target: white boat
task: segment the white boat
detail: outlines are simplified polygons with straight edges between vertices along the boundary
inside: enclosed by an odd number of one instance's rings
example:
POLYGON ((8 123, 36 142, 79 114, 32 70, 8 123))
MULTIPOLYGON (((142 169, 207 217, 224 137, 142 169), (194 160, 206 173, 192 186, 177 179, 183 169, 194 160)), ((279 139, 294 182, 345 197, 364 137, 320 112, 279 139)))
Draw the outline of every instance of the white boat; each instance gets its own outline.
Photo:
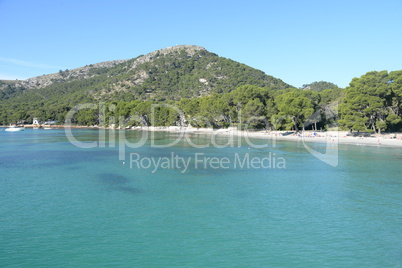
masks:
POLYGON ((4 130, 6 131, 13 132, 22 131, 26 128, 23 127, 9 126, 9 127, 4 130))

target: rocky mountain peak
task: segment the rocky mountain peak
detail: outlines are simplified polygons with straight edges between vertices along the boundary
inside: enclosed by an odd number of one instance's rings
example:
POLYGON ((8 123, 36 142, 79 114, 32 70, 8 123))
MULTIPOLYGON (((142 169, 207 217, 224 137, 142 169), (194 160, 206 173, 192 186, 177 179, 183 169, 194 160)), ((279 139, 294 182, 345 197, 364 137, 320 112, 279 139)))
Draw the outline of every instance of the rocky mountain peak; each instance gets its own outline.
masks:
POLYGON ((152 61, 155 58, 162 55, 165 56, 174 52, 182 51, 182 50, 186 51, 189 56, 193 56, 197 51, 206 50, 204 47, 193 45, 177 45, 175 46, 169 47, 155 51, 139 57, 134 61, 131 67, 132 69, 135 68, 141 64, 152 61))

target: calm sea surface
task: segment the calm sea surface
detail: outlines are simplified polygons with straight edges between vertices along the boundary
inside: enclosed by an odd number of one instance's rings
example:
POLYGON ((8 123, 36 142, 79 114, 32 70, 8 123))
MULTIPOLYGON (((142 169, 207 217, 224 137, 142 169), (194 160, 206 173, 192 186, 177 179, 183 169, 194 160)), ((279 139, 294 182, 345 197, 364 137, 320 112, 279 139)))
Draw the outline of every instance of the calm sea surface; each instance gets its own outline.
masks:
MULTIPOLYGON (((158 133, 137 149, 142 132, 124 131, 127 145, 119 147, 118 132, 103 133, 95 130, 76 130, 72 133, 77 145, 99 146, 91 148, 80 148, 71 143, 63 130, 26 130, 18 133, 0 132, 0 267, 281 267, 402 267, 402 150, 398 148, 359 146, 339 146, 339 162, 337 168, 327 165, 308 153, 301 142, 268 142, 267 148, 255 148, 236 138, 232 146, 197 148, 193 145, 211 143, 211 136, 192 135, 181 141, 176 141, 176 134, 158 133), (150 142, 160 145, 175 143, 172 147, 158 148, 150 142)), ((227 137, 214 137, 213 142, 223 146, 229 142, 227 137)), ((325 152, 325 144, 309 144, 317 151, 325 152)), ((263 140, 251 140, 256 144, 264 144, 263 140)))

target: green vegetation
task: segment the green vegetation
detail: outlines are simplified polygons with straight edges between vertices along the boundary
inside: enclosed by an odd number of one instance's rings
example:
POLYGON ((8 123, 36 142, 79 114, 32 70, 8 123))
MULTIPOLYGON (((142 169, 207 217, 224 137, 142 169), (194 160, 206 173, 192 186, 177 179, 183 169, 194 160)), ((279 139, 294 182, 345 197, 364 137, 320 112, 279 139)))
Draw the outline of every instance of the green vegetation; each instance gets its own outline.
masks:
POLYGON ((381 133, 381 131, 389 130, 392 131, 401 131, 402 99, 402 71, 396 71, 388 73, 387 71, 377 72, 373 71, 366 74, 360 78, 354 78, 345 92, 345 98, 340 106, 341 120, 338 120, 342 128, 360 131, 369 131, 381 133))
POLYGON ((0 81, 0 124, 5 125, 22 120, 30 124, 35 117, 43 121, 48 120, 58 120, 62 125, 68 118, 73 124, 123 127, 142 126, 186 126, 223 128, 234 125, 240 129, 303 130, 309 129, 324 130, 338 125, 341 129, 356 131, 367 131, 379 133, 383 131, 400 131, 402 127, 402 71, 386 72, 370 72, 359 78, 354 78, 346 89, 339 88, 334 84, 322 81, 304 85, 302 89, 296 89, 278 79, 245 65, 220 57, 203 49, 195 49, 186 47, 159 51, 112 65, 91 65, 84 68, 61 71, 57 74, 42 77, 34 85, 17 81, 0 81))
POLYGON ((228 93, 214 94, 197 98, 184 98, 179 101, 168 101, 160 102, 153 100, 114 101, 101 103, 101 107, 96 105, 77 110, 71 122, 81 125, 93 125, 129 127, 136 126, 181 126, 189 124, 195 127, 203 127, 224 128, 230 126, 236 126, 240 129, 281 129, 285 130, 318 129, 328 129, 328 124, 332 124, 331 118, 325 117, 326 110, 335 101, 339 100, 344 92, 340 89, 323 91, 322 95, 316 92, 302 90, 293 88, 279 91, 250 85, 244 85, 228 93), (316 121, 307 122, 313 117, 316 121))
POLYGON ((310 90, 319 92, 328 89, 334 89, 338 88, 338 86, 332 83, 323 81, 318 81, 320 82, 314 82, 310 84, 305 84, 301 87, 306 90, 310 90))

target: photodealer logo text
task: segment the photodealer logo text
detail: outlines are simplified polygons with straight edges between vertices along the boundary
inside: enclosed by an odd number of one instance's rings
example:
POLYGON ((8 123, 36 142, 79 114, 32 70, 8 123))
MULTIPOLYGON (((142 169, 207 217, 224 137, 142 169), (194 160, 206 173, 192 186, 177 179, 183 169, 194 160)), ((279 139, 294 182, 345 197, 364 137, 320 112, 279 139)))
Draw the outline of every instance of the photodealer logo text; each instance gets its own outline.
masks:
POLYGON ((203 169, 205 170, 210 169, 286 169, 286 160, 282 157, 278 157, 275 153, 269 152, 266 156, 262 157, 255 156, 253 157, 248 153, 242 154, 236 153, 231 157, 212 157, 202 153, 196 153, 192 156, 182 156, 173 152, 169 156, 149 157, 143 157, 138 153, 130 153, 130 169, 140 169, 149 170, 154 173, 160 170, 178 170, 182 173, 186 172, 190 169, 198 170, 203 169))

